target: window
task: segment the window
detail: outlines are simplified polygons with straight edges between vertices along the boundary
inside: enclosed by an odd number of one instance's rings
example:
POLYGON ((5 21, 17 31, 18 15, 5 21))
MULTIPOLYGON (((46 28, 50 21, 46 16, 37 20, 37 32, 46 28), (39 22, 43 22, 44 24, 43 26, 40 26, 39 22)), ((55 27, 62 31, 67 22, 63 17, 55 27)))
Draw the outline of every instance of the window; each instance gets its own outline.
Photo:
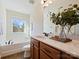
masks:
POLYGON ((24 21, 18 18, 14 17, 12 18, 13 24, 13 32, 24 32, 24 21))

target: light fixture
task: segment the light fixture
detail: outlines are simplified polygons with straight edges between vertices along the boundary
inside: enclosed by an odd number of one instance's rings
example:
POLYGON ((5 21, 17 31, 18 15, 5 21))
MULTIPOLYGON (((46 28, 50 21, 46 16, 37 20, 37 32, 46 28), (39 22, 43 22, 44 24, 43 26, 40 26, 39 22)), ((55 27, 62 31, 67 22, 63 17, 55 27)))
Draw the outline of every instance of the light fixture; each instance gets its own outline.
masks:
POLYGON ((47 7, 48 5, 52 3, 52 1, 50 0, 41 0, 41 5, 42 3, 43 7, 47 7))
POLYGON ((49 2, 51 5, 52 1, 50 0, 49 2))
POLYGON ((45 4, 47 1, 48 0, 41 0, 41 4, 45 4))

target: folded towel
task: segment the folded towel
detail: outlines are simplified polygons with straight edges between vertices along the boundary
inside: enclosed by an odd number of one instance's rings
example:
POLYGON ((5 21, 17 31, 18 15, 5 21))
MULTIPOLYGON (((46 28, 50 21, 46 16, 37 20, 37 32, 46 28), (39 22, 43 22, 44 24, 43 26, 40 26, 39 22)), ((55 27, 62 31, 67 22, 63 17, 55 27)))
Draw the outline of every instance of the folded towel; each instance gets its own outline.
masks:
POLYGON ((23 47, 25 51, 24 52, 24 58, 29 57, 30 57, 30 44, 29 44, 27 45, 26 45, 23 47))

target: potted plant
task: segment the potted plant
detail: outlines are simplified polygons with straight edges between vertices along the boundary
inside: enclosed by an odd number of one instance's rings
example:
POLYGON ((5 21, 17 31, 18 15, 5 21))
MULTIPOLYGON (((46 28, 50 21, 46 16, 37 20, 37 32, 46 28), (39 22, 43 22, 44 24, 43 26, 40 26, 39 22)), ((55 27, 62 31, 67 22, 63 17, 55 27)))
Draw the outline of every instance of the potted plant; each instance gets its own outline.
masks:
POLYGON ((50 15, 50 19, 52 22, 53 23, 56 25, 60 25, 61 27, 60 39, 61 38, 60 40, 65 41, 67 41, 67 36, 64 29, 67 28, 68 29, 67 32, 69 33, 71 28, 73 27, 71 26, 77 25, 79 22, 79 8, 77 4, 72 5, 70 8, 65 9, 61 12, 60 12, 57 14, 49 12, 52 13, 50 15), (65 38, 62 37, 65 36, 65 38))

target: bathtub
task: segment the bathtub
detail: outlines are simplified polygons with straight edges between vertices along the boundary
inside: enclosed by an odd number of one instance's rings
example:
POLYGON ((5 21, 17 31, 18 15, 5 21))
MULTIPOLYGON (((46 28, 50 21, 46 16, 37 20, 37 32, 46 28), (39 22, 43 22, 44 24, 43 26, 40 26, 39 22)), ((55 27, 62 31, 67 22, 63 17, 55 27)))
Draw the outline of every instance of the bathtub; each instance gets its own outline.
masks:
POLYGON ((1 45, 0 48, 0 57, 4 57, 9 55, 21 52, 26 50, 26 49, 30 50, 30 47, 26 48, 23 47, 26 46, 30 46, 30 41, 26 41, 28 42, 18 43, 17 43, 10 45, 1 45))

